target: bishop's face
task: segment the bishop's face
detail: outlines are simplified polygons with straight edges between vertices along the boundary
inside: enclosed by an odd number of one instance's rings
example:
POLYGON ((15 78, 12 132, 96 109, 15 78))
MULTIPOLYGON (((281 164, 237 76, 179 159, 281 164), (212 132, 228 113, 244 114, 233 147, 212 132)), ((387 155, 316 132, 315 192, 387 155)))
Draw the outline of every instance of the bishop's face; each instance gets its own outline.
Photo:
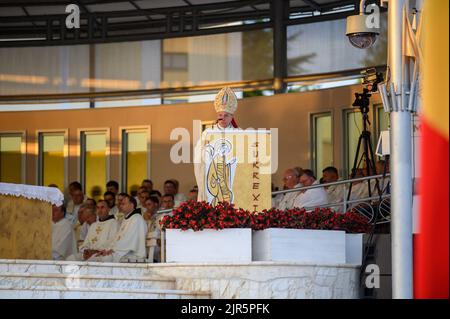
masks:
POLYGON ((217 113, 217 121, 218 125, 222 128, 224 128, 228 127, 231 122, 233 118, 233 115, 230 113, 223 111, 217 113))

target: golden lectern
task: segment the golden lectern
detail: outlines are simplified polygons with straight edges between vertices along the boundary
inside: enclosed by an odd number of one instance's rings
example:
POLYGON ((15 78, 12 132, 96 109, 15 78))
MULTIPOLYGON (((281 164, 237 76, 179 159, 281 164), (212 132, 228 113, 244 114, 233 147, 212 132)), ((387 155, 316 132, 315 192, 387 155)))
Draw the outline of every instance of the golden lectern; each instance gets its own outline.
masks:
POLYGON ((214 205, 222 201, 226 201, 235 204, 235 207, 246 209, 253 212, 257 212, 271 207, 271 176, 272 172, 271 161, 271 135, 269 130, 253 130, 229 129, 225 130, 215 129, 207 129, 202 134, 200 142, 196 150, 196 166, 195 170, 199 191, 199 200, 204 200, 214 205))

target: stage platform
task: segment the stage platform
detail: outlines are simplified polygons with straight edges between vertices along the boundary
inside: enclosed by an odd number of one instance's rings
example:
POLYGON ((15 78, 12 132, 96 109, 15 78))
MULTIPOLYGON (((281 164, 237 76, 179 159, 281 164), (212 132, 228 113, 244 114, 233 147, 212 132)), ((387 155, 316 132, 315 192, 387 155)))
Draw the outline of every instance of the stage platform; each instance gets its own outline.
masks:
POLYGON ((304 264, 284 262, 216 263, 157 263, 153 264, 141 263, 111 263, 0 259, 0 299, 10 298, 57 299, 98 299, 110 298, 129 299, 133 298, 156 299, 186 299, 209 298, 226 299, 263 298, 288 299, 351 299, 359 297, 359 266, 346 264, 304 264))

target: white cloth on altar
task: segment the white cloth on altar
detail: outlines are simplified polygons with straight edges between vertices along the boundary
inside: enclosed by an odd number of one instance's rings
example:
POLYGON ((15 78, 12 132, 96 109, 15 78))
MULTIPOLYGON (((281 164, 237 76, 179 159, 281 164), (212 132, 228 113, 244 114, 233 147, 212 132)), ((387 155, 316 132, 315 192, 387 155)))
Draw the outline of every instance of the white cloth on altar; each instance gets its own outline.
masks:
POLYGON ((59 206, 63 204, 64 196, 58 188, 50 187, 29 185, 9 183, 0 183, 0 194, 26 198, 31 199, 35 199, 51 203, 51 204, 59 206))
POLYGON ((141 259, 146 257, 145 241, 147 232, 147 224, 138 210, 135 210, 124 218, 121 222, 120 227, 114 239, 110 245, 106 250, 112 249, 113 251, 112 255, 104 256, 94 256, 89 259, 89 261, 97 261, 120 262, 121 260, 132 259, 141 259))
MULTIPOLYGON (((295 200, 293 206, 299 208, 314 208, 318 206, 328 204, 328 196, 326 192, 322 186, 317 188, 309 189, 302 192, 300 194, 295 200)), ((317 185, 320 183, 316 181, 311 185, 317 185)))
POLYGON ((52 223, 52 258, 55 260, 65 260, 69 255, 76 254, 77 250, 73 226, 71 222, 65 218, 55 223, 52 223))

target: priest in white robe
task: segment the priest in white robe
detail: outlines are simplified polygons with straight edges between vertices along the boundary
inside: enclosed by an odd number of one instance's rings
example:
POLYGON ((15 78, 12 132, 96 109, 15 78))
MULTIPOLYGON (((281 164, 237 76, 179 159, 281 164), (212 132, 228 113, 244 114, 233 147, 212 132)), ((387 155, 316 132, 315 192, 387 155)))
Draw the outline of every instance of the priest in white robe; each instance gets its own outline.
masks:
POLYGON ((72 193, 72 201, 68 203, 68 208, 66 212, 66 218, 70 220, 74 226, 78 221, 78 213, 81 206, 87 198, 86 197, 80 189, 75 189, 72 193))
POLYGON ((95 254, 110 247, 115 238, 119 228, 119 223, 113 215, 109 215, 109 208, 107 202, 101 199, 96 205, 98 218, 98 221, 94 222, 90 225, 89 230, 85 239, 79 250, 78 254, 69 256, 68 260, 76 260, 80 261, 88 259, 95 254))
POLYGON ((148 248, 148 256, 149 262, 160 262, 161 230, 160 222, 164 215, 165 214, 158 213, 159 205, 159 201, 157 197, 152 196, 145 201, 145 205, 147 209, 143 216, 147 224, 148 231, 146 237, 146 245, 148 248))
MULTIPOLYGON (((224 87, 215 97, 214 105, 217 116, 217 120, 213 128, 215 130, 225 131, 239 129, 234 118, 234 114, 237 109, 237 98, 234 92, 228 87, 224 87)), ((194 153, 194 172, 198 187, 198 201, 207 201, 207 197, 205 183, 205 149, 203 144, 205 140, 203 132, 201 139, 197 142, 194 153)))
POLYGON ((140 209, 136 209, 137 203, 135 199, 131 196, 126 196, 121 202, 121 211, 126 212, 125 216, 115 237, 111 244, 105 249, 99 251, 87 260, 92 261, 119 262, 125 262, 129 260, 143 260, 146 256, 145 242, 147 231, 147 225, 141 214, 140 209))
MULTIPOLYGON (((304 208, 308 210, 312 210, 319 206, 328 204, 328 195, 323 187, 316 188, 301 191, 299 196, 295 200, 293 206, 297 208, 304 208)), ((300 178, 300 182, 304 187, 309 186, 315 185, 319 185, 319 183, 316 179, 312 171, 310 170, 304 170, 303 174, 300 178)))
POLYGON ((77 252, 76 242, 74 233, 73 229, 73 225, 70 220, 64 218, 65 212, 63 206, 59 206, 53 205, 52 208, 52 256, 53 260, 65 260, 69 256, 77 252))
MULTIPOLYGON (((273 206, 281 210, 290 209, 294 207, 294 203, 297 197, 301 195, 299 191, 294 191, 296 192, 291 192, 277 195, 273 202, 277 206, 273 206)), ((295 169, 291 168, 285 171, 283 176, 284 190, 292 189, 301 187, 299 172, 295 169)))

